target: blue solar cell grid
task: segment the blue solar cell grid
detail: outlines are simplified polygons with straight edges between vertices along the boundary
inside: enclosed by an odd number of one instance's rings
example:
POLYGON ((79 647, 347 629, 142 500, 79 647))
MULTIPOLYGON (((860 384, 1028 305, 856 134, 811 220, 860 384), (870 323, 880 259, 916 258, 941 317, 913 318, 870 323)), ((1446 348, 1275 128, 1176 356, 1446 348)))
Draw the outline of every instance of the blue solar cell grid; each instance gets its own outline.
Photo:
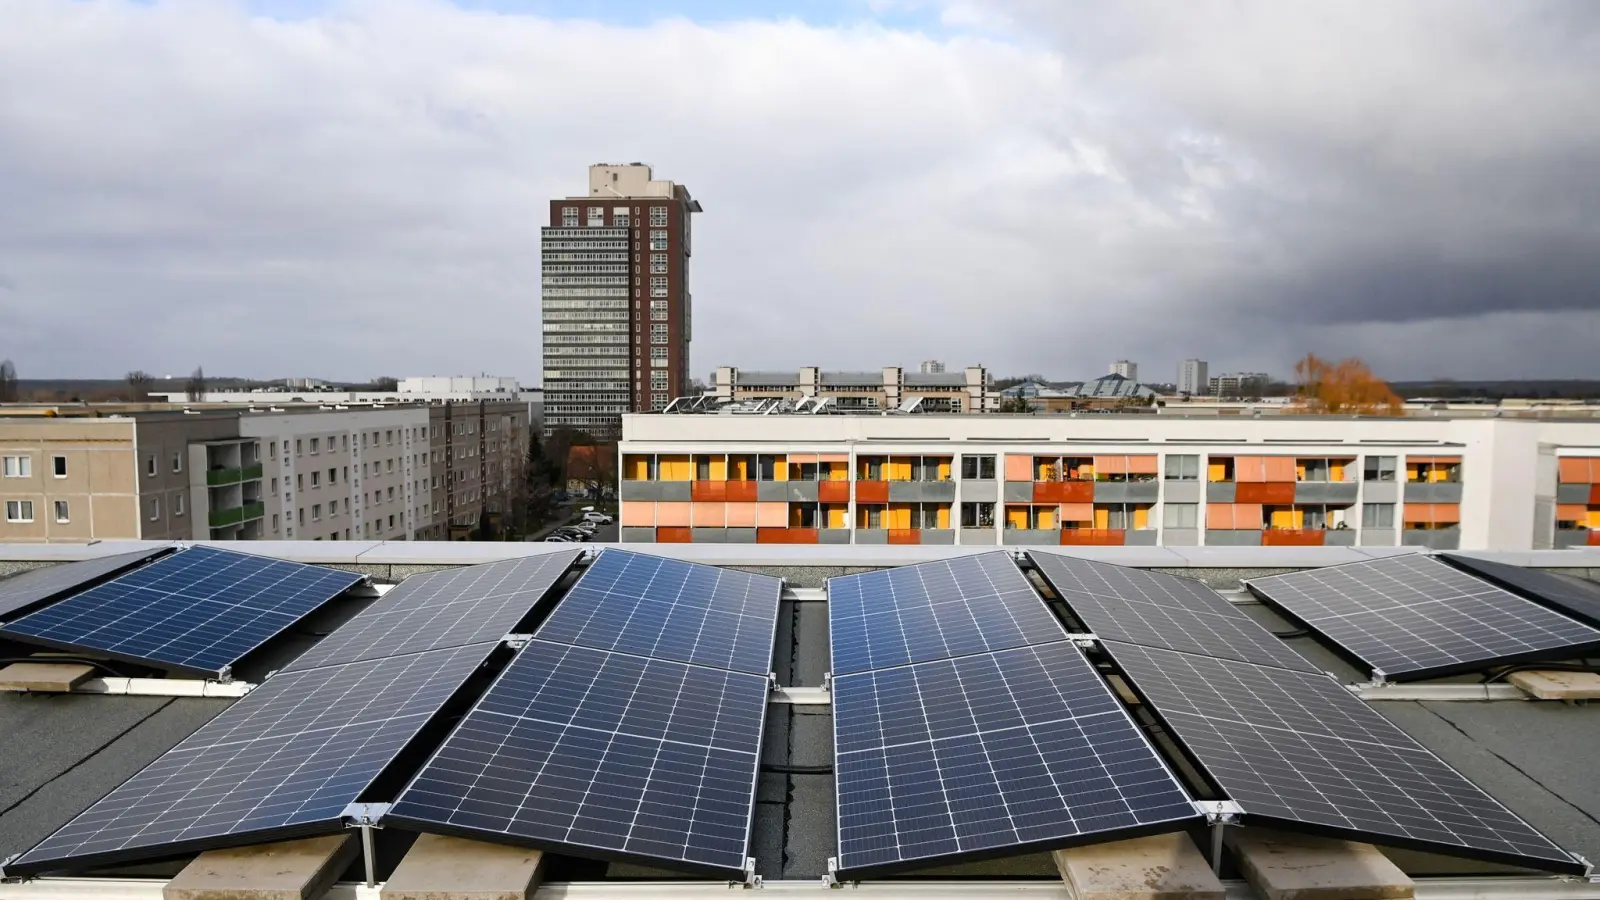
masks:
POLYGON ((384 822, 444 832, 586 851, 593 855, 666 861, 701 870, 735 875, 744 867, 769 683, 761 676, 534 640, 527 645, 393 805, 384 822))
POLYGON ((770 672, 777 611, 782 583, 780 579, 608 548, 600 554, 538 630, 542 640, 760 674, 770 672))
POLYGON ((336 570, 194 546, 7 624, 2 631, 11 637, 68 650, 80 650, 137 662, 172 671, 217 676, 242 657, 359 581, 361 576, 336 570))
POLYGON ((254 839, 341 831, 344 809, 355 800, 482 663, 487 653, 480 645, 276 675, 8 866, 8 874, 28 874, 167 855, 254 839))
POLYGON ((1061 847, 1091 836, 1094 841, 1178 828, 1199 820, 1187 794, 1096 671, 1069 641, 843 676, 833 681, 840 871, 858 873, 927 865, 985 851, 1022 852, 1030 847, 1061 847))
POLYGON ((1062 640, 1065 634, 1059 622, 1005 552, 997 552, 829 579, 828 589, 833 675, 850 673, 1062 640))
POLYGON ((0 620, 31 605, 68 593, 92 582, 131 567, 167 551, 168 547, 150 549, 43 567, 0 580, 0 620))

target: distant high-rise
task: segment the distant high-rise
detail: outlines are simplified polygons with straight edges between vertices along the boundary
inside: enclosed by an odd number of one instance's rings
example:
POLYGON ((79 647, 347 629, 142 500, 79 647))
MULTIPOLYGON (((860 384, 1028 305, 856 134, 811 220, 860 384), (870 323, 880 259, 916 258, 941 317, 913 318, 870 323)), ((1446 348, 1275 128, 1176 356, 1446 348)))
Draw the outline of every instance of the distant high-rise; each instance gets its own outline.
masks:
POLYGON ((1186 359, 1179 364, 1176 385, 1177 393, 1195 396, 1209 393, 1208 362, 1198 359, 1186 359))
POLYGON ((688 390, 692 310, 689 277, 691 214, 702 210, 683 185, 653 179, 650 166, 636 163, 623 165, 598 164, 590 167, 588 195, 551 200, 550 225, 542 229, 543 380, 546 434, 562 426, 606 437, 619 437, 622 413, 657 410, 688 390))
POLYGON ((1110 365, 1109 370, 1110 374, 1118 375, 1131 381, 1137 381, 1137 363, 1127 360, 1118 360, 1110 365))
POLYGON ((941 361, 930 359, 921 362, 919 368, 919 374, 941 374, 945 372, 945 366, 941 361))

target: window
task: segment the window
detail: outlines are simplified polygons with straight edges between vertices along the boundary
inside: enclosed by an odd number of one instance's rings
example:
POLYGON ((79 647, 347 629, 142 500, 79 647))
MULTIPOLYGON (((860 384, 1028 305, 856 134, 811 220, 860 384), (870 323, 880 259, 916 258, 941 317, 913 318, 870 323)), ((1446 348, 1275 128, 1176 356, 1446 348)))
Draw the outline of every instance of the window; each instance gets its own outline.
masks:
POLYGON ((303 490, 304 486, 303 482, 304 478, 303 473, 297 473, 295 477, 296 479, 296 490, 303 490))
POLYGON ((652 343, 666 344, 668 336, 668 326, 665 323, 652 325, 652 343))
POLYGON ((668 249, 668 234, 665 230, 655 231, 650 231, 650 245, 649 249, 652 251, 663 251, 668 249))
POLYGON ((627 207, 614 207, 612 217, 612 227, 621 228, 625 228, 630 227, 631 223, 629 212, 627 207))
MULTIPOLYGON (((961 528, 992 528, 994 524, 994 503, 965 502, 961 504, 961 528)), ((966 457, 972 459, 987 458, 992 461, 993 457, 966 457)))
POLYGON ((56 478, 65 478, 68 474, 68 467, 67 458, 63 456, 54 456, 52 461, 53 469, 53 476, 56 478))
POLYGON ((652 206, 649 210, 649 221, 652 228, 663 228, 667 226, 668 222, 668 211, 666 206, 652 206))
POLYGON ((327 480, 328 484, 332 485, 337 483, 337 468, 329 468, 327 471, 327 480))
POLYGON ((66 524, 70 522, 69 505, 67 501, 61 500, 55 500, 54 505, 55 522, 59 524, 66 524))
POLYGON ((573 228, 578 227, 579 223, 579 212, 578 207, 571 206, 561 208, 562 227, 573 228))
POLYGON ((652 366, 661 367, 667 366, 668 348, 664 346, 652 346, 651 351, 652 366))
POLYGON ((273 514, 271 522, 272 531, 275 532, 279 531, 280 527, 280 518, 279 514, 273 514))
POLYGON ((322 512, 322 508, 321 504, 314 504, 312 508, 311 516, 312 522, 320 521, 322 512))
POLYGON ((650 277, 650 296, 655 297, 668 297, 668 279, 665 277, 650 277))
POLYGON ((320 439, 316 437, 309 438, 310 448, 310 452, 313 456, 319 453, 319 445, 320 439))
POLYGON ((1364 528, 1384 529, 1393 528, 1395 521, 1395 504, 1389 503, 1365 503, 1362 507, 1362 524, 1364 528))
POLYGON ((337 514, 338 510, 338 500, 332 500, 329 503, 328 515, 331 517, 337 514))
POLYGON ((666 253, 653 253, 650 258, 650 273, 653 275, 666 275, 668 272, 668 258, 666 253))
POLYGON ((661 409, 665 408, 668 402, 668 396, 666 392, 656 392, 652 394, 652 409, 661 409))
POLYGON ((156 474, 157 464, 155 455, 152 454, 147 456, 146 465, 146 469, 147 477, 154 477, 156 474))
POLYGON ((31 477, 31 456, 4 456, 3 461, 3 477, 22 478, 31 477))
MULTIPOLYGON (((996 476, 996 457, 992 455, 963 455, 962 460, 962 479, 993 480, 996 476)), ((990 514, 992 518, 992 508, 990 514)))
POLYGON ((320 488, 320 472, 314 470, 310 473, 311 479, 311 485, 314 490, 320 488))
POLYGON ((172 456, 172 471, 175 473, 180 473, 183 471, 182 458, 182 451, 175 451, 172 456))
POLYGON ((665 391, 668 387, 668 377, 666 372, 652 372, 651 377, 651 389, 654 391, 665 391))
POLYGON ((19 500, 11 500, 5 502, 6 518, 8 522, 19 523, 31 523, 33 519, 33 501, 19 500))
POLYGON ((303 447, 301 439, 295 439, 295 453, 297 457, 301 455, 303 447))
MULTIPOLYGON (((1172 455, 1168 454, 1166 458, 1165 467, 1165 480, 1189 481, 1198 480, 1199 470, 1199 455, 1172 455)), ((1169 523, 1168 527, 1197 527, 1193 525, 1181 526, 1174 526, 1169 523)))
POLYGON ((1363 478, 1367 481, 1384 481, 1391 482, 1396 480, 1397 458, 1393 456, 1365 456, 1363 478))
POLYGON ((277 444, 276 440, 269 443, 269 458, 276 459, 277 444))
POLYGON ((394 461, 391 457, 391 459, 386 460, 386 473, 392 473, 394 468, 394 461))
MULTIPOLYGON (((1164 503, 1164 516, 1163 523, 1165 528, 1174 529, 1198 529, 1198 503, 1164 503)), ((1171 469, 1171 460, 1175 458, 1185 458, 1197 461, 1197 457, 1169 457, 1169 478, 1171 469)))
POLYGON ((604 208, 592 206, 587 208, 586 223, 588 227, 603 227, 605 223, 604 218, 604 208))
POLYGON ((161 505, 159 497, 151 497, 149 505, 149 517, 150 521, 158 521, 161 517, 161 505))
POLYGON ((394 489, 392 486, 387 488, 386 497, 386 502, 392 502, 394 499, 394 489))
POLYGON ((270 484, 270 492, 274 494, 278 493, 278 477, 272 477, 270 484))
POLYGON ((392 529, 395 527, 395 518, 392 514, 388 518, 388 527, 392 529))
POLYGON ((301 507, 297 511, 298 524, 303 526, 305 523, 305 508, 301 507))
POLYGON ((178 494, 174 496, 173 504, 174 516, 182 517, 185 513, 185 503, 183 494, 178 494))
POLYGON ((386 445, 393 445, 393 433, 392 429, 385 432, 385 441, 386 445))

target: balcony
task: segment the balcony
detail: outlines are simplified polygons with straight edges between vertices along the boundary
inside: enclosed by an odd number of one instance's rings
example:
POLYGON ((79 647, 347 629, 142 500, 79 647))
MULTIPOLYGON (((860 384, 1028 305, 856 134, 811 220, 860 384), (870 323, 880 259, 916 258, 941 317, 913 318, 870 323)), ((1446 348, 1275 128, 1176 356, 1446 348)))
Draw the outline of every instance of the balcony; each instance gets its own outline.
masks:
POLYGON ((1460 526, 1448 526, 1448 527, 1426 529, 1408 528, 1401 531, 1401 546, 1420 547, 1436 550, 1450 550, 1459 549, 1460 539, 1460 526))
POLYGON ((855 484, 856 499, 858 503, 889 503, 889 482, 878 480, 858 480, 855 484))
POLYGON ((260 463, 238 468, 212 469, 206 473, 207 486, 222 486, 261 479, 263 474, 263 468, 260 463))
POLYGON ((246 503, 239 507, 215 510, 210 513, 209 520, 210 527, 216 528, 226 527, 250 520, 263 518, 264 512, 264 503, 246 503))
POLYGON ((1327 532, 1322 529, 1302 529, 1274 528, 1265 530, 1261 534, 1259 543, 1263 546, 1325 546, 1327 532))
POLYGON ((1063 546, 1122 546, 1126 544, 1126 532, 1122 529, 1069 529, 1060 531, 1059 544, 1063 546))
POLYGON ((1435 482, 1431 483, 1409 482, 1405 486, 1403 496, 1406 503, 1461 503, 1462 485, 1458 482, 1435 482))

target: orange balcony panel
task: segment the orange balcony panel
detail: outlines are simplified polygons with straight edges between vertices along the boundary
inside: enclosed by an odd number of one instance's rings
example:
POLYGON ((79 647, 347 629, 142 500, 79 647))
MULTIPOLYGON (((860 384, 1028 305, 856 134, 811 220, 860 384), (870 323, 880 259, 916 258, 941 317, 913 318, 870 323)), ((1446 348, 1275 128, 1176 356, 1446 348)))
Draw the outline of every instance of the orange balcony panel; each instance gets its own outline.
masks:
POLYGON ((1591 485, 1588 503, 1591 505, 1600 505, 1600 484, 1591 485))
MULTIPOLYGON (((857 502, 868 503, 887 503, 889 495, 888 482, 884 481, 857 481, 855 489, 857 502)), ((819 501, 821 496, 819 491, 819 501)))
POLYGON ((727 482, 713 481, 702 481, 698 480, 691 483, 691 500, 699 502, 725 502, 727 498, 727 482))
POLYGON ((1279 482, 1239 482, 1235 489, 1235 502, 1240 503, 1281 505, 1289 505, 1295 502, 1296 485, 1292 481, 1287 483, 1279 482))
POLYGON ((756 539, 757 543, 774 544, 818 544, 819 540, 817 529, 811 528, 792 528, 762 527, 757 529, 756 539))
POLYGON ((656 527, 656 543, 691 543, 691 527, 656 527))
POLYGON ((1122 546, 1126 542, 1125 531, 1121 529, 1062 529, 1060 536, 1060 546, 1122 546))
POLYGON ((1261 533, 1261 545, 1266 546, 1321 546, 1325 544, 1325 531, 1320 529, 1267 529, 1261 533))
POLYGON ((729 502, 757 502, 757 481, 729 481, 724 483, 725 500, 729 502))
POLYGON ((1588 545, 1600 547, 1600 530, 1592 529, 1588 531, 1588 545))
POLYGON ((1060 482, 1034 482, 1032 500, 1037 503, 1094 503, 1094 483, 1087 481, 1062 481, 1060 482))
POLYGON ((818 496, 818 502, 827 503, 848 503, 850 498, 850 482, 842 481, 823 481, 817 482, 818 496))
POLYGON ((915 545, 921 543, 921 531, 914 529, 889 529, 887 537, 889 545, 915 545))

